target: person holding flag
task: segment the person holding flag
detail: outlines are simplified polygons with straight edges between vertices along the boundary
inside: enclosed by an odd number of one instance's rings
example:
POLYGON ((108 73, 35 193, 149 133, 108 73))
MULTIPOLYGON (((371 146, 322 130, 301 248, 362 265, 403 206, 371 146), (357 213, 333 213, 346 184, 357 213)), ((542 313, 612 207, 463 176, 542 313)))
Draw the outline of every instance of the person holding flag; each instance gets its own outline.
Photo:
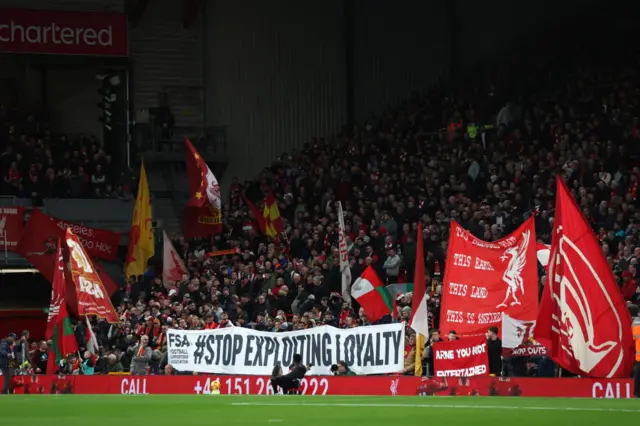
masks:
POLYGON ((339 225, 338 229, 339 241, 339 256, 340 261, 339 265, 340 269, 342 284, 342 296, 345 302, 351 303, 351 298, 349 293, 352 277, 349 263, 347 241, 346 242, 344 216, 341 202, 337 202, 338 219, 339 225))
POLYGON ((62 251, 62 243, 58 240, 57 249, 57 254, 55 258, 52 292, 46 334, 46 339, 51 341, 50 352, 47 362, 47 374, 54 374, 59 368, 62 361, 66 359, 68 354, 77 353, 78 349, 66 302, 66 292, 65 269, 62 251))
POLYGON ((429 297, 426 290, 425 260, 423 244, 424 245, 422 222, 418 226, 416 242, 416 259, 414 277, 414 289, 412 301, 412 318, 410 322, 410 328, 416 332, 416 351, 415 376, 421 376, 423 372, 422 363, 427 336, 429 336, 429 322, 427 304, 429 297))

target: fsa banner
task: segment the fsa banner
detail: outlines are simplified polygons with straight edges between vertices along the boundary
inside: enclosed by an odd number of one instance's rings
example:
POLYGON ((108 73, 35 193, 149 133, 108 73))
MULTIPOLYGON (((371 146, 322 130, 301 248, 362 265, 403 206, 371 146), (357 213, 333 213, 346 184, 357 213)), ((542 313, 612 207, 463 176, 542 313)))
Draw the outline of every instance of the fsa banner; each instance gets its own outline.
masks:
POLYGON ((446 341, 435 343, 433 347, 434 353, 434 368, 436 377, 467 377, 487 375, 489 371, 488 364, 488 354, 486 341, 484 336, 477 336, 473 337, 468 337, 453 341, 446 341))
POLYGON ((405 341, 404 323, 342 329, 326 326, 300 331, 279 333, 263 332, 237 327, 199 331, 167 330, 169 363, 178 371, 189 371, 205 373, 263 375, 271 375, 274 367, 280 364, 286 374, 295 354, 301 354, 304 364, 313 366, 308 374, 321 375, 331 374, 330 367, 342 359, 355 374, 381 374, 401 372, 404 366, 404 347, 405 341))
POLYGON ((9 250, 13 250, 19 243, 24 227, 24 220, 23 218, 25 209, 22 207, 4 207, 0 208, 0 247, 9 250))
POLYGON ((479 240, 454 221, 451 225, 446 268, 442 291, 443 297, 441 309, 440 328, 446 331, 455 329, 459 335, 484 335, 490 326, 500 327, 503 312, 514 318, 532 320, 536 319, 538 304, 538 281, 534 221, 532 217, 510 235, 493 243, 479 240))

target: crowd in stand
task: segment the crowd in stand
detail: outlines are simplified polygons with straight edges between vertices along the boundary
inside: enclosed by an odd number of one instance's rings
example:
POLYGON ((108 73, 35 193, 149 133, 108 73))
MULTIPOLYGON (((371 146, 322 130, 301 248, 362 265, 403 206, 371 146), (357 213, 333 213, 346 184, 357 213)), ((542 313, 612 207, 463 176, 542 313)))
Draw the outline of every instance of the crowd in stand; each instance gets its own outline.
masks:
POLYGON ((2 179, 0 186, 2 194, 39 201, 44 198, 66 198, 103 197, 128 199, 132 198, 128 175, 115 165, 107 147, 103 147, 100 140, 94 136, 88 137, 81 135, 70 137, 62 134, 56 135, 52 134, 45 123, 35 112, 0 103, 0 172, 2 179))
MULTIPOLYGON (((125 371, 175 374, 166 359, 166 328, 203 329, 232 326, 271 331, 299 330, 325 324, 346 328, 370 324, 364 311, 343 301, 338 263, 337 200, 344 206, 349 258, 354 278, 371 264, 386 283, 412 282, 417 238, 424 238, 433 331, 423 362, 432 365, 430 344, 454 330, 438 330, 441 289, 450 220, 456 220, 478 237, 490 241, 503 237, 535 213, 537 238, 549 244, 554 210, 554 176, 562 174, 602 243, 602 248, 628 301, 636 302, 640 241, 640 211, 638 205, 640 126, 640 86, 637 56, 617 50, 605 59, 578 52, 568 60, 536 61, 513 66, 512 75, 494 80, 475 79, 413 96, 405 102, 329 139, 314 139, 300 149, 286 153, 251 182, 234 181, 224 207, 225 232, 207 241, 186 242, 176 235, 172 240, 191 273, 178 283, 163 283, 157 269, 151 266, 145 276, 128 279, 116 299, 122 325, 94 324, 102 352, 97 359, 90 354, 68 360, 67 371, 103 373, 125 371), (260 234, 243 199, 263 197, 269 190, 275 194, 286 229, 276 242, 260 234), (210 251, 238 248, 236 255, 210 256, 210 251), (418 220, 424 224, 424 236, 416 235, 418 220)), ((33 182, 52 176, 58 185, 36 185, 38 196, 109 196, 110 192, 130 196, 115 176, 108 176, 110 159, 96 139, 60 140, 53 144, 47 136, 39 138, 11 130, 0 163, 5 187, 14 193, 33 193, 33 182), (61 184, 81 179, 82 185, 61 184)), ((400 294, 397 301, 397 312, 381 321, 386 322, 409 319, 412 294, 400 294)), ((530 359, 521 375, 554 375, 546 359, 530 359)), ((41 358, 47 343, 32 344, 31 366, 42 370, 41 358)), ((406 371, 412 374, 415 361, 415 339, 408 337, 406 371)), ((82 323, 76 326, 79 347, 85 347, 82 323)), ((547 280, 541 267, 540 286, 547 280)))

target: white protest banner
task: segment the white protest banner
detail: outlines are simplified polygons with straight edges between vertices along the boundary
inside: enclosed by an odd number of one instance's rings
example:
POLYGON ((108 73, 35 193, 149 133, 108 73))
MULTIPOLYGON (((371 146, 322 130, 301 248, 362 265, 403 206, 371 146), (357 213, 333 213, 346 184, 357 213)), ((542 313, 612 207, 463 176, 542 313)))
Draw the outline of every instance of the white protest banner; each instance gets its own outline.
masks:
POLYGON ((196 331, 188 331, 171 329, 167 331, 168 345, 168 361, 179 371, 225 374, 264 375, 271 376, 275 364, 280 364, 286 374, 295 354, 301 354, 304 365, 313 365, 310 374, 317 375, 329 375, 331 366, 341 360, 346 362, 350 369, 357 374, 381 374, 401 372, 404 366, 404 351, 405 339, 404 324, 388 324, 347 329, 340 329, 328 326, 317 327, 312 329, 281 333, 261 332, 250 329, 238 327, 196 331))
POLYGON ((486 340, 484 336, 462 338, 458 340, 435 343, 433 347, 434 355, 434 368, 436 377, 465 377, 489 375, 488 362, 488 354, 486 340))

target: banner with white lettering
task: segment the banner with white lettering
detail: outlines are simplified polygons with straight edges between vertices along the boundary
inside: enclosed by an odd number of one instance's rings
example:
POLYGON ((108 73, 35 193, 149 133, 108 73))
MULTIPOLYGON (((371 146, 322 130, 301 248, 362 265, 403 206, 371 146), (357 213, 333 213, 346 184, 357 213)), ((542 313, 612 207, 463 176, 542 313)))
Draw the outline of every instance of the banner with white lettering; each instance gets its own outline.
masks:
POLYGON ((502 357, 527 356, 542 356, 547 355, 547 351, 545 347, 534 340, 533 337, 536 321, 525 321, 512 318, 503 312, 502 325, 502 357))
POLYGON ((474 336, 452 341, 444 341, 433 344, 434 358, 434 368, 436 377, 467 377, 489 375, 487 342, 484 336, 474 336))
POLYGON ((440 328, 444 330, 455 330, 460 335, 484 335, 489 327, 496 326, 500 329, 503 311, 515 319, 536 320, 538 308, 538 281, 534 219, 530 218, 510 235, 494 242, 486 242, 475 237, 456 222, 451 223, 446 267, 442 292, 443 296, 441 309, 440 328))
POLYGON ((291 364, 294 354, 301 354, 304 364, 312 366, 310 374, 317 375, 330 375, 330 367, 340 361, 345 361, 349 368, 358 375, 395 373, 403 371, 404 363, 405 329, 403 324, 387 324, 346 329, 340 329, 329 326, 322 326, 310 329, 283 333, 262 332, 239 327, 197 331, 188 331, 171 329, 167 331, 168 343, 168 361, 179 371, 191 371, 205 373, 259 375, 271 375, 275 365, 280 364, 286 374, 291 364))

